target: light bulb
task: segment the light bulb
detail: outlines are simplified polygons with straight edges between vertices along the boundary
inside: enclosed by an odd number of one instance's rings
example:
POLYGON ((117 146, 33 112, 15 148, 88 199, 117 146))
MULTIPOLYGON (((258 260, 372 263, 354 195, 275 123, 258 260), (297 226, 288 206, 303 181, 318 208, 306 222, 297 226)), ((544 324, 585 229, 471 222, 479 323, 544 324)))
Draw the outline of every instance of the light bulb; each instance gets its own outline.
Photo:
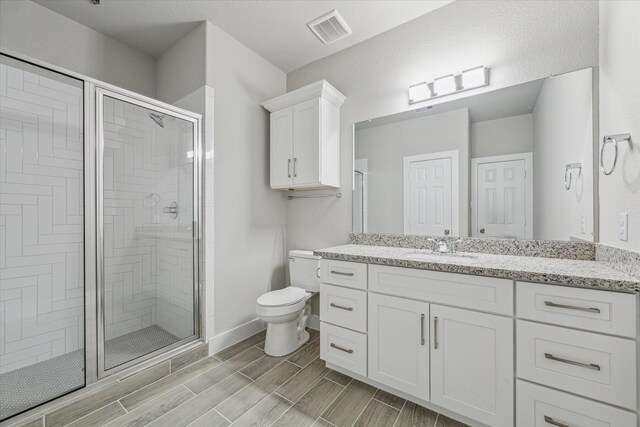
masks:
POLYGON ((419 102, 428 99, 430 95, 430 92, 427 83, 420 83, 409 87, 409 102, 412 103, 419 102))
POLYGON ((456 91, 456 86, 455 79, 453 75, 449 75, 447 76, 441 77, 434 80, 434 87, 435 95, 440 96, 452 93, 456 91))
POLYGON ((487 84, 486 73, 486 69, 483 65, 475 68, 467 70, 462 72, 462 77, 461 77, 463 89, 469 89, 486 85, 487 84))

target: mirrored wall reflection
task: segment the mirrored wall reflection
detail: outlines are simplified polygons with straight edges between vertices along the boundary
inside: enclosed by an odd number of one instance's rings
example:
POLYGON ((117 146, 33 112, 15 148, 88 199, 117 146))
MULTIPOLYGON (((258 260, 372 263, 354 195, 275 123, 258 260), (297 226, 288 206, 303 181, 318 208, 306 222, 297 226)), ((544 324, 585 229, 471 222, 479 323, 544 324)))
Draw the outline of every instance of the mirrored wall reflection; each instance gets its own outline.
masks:
POLYGON ((103 227, 103 354, 105 371, 121 365, 194 335, 194 235, 193 231, 194 209, 194 126, 192 122, 146 108, 123 99, 105 94, 103 98, 103 227))
POLYGON ((594 186, 593 69, 585 69, 466 97, 355 124, 354 164, 353 232, 491 238, 594 241, 596 234, 594 186))
POLYGON ((85 385, 84 301, 85 287, 84 277, 83 138, 83 82, 78 80, 24 63, 2 55, 0 59, 0 421, 79 388, 85 385))

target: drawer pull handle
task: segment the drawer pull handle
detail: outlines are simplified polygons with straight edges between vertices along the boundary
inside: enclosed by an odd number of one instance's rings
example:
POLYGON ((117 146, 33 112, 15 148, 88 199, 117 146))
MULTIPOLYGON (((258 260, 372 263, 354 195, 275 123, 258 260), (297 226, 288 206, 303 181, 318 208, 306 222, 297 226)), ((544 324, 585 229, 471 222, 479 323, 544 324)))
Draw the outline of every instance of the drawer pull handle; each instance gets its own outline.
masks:
POLYGON ((331 347, 344 352, 351 354, 353 353, 353 350, 351 349, 347 349, 339 346, 333 343, 330 344, 331 347))
POLYGON ((559 427, 571 427, 571 426, 555 420, 551 417, 545 415, 544 417, 544 421, 549 424, 559 427))
POLYGON ((425 315, 423 314, 421 314, 421 323, 420 327, 421 335, 421 345, 425 346, 424 345, 425 343, 424 330, 424 323, 425 315))
POLYGON ((545 301, 544 304, 551 307, 567 309, 587 312, 594 313, 600 313, 600 309, 596 308, 588 307, 583 307, 567 305, 555 303, 551 301, 545 301))
POLYGON ((434 349, 436 349, 437 350, 439 345, 438 342, 437 328, 438 318, 436 315, 434 318, 434 329, 433 333, 434 337, 434 349))
POLYGON ((600 371, 601 369, 599 365, 595 364, 591 364, 580 362, 574 361, 567 359, 557 357, 549 353, 544 353, 545 358, 551 360, 560 362, 590 369, 600 371))
POLYGON ((343 310, 349 311, 353 311, 353 307, 346 307, 342 306, 332 303, 330 303, 330 306, 336 308, 343 310))
POLYGON ((333 274, 347 276, 354 276, 354 273, 348 273, 342 272, 331 270, 330 273, 333 274))

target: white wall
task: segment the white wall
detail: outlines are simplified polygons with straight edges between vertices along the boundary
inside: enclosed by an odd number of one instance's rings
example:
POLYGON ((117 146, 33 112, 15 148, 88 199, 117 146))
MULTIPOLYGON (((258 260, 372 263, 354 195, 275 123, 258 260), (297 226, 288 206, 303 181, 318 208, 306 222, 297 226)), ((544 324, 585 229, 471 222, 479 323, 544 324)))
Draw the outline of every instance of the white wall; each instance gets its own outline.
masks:
POLYGON ((283 72, 213 24, 207 23, 207 85, 215 89, 215 117, 214 121, 215 163, 214 191, 215 263, 214 327, 216 335, 256 319, 255 304, 258 296, 267 291, 284 286, 286 258, 284 243, 286 218, 284 193, 269 189, 269 114, 259 103, 285 93, 286 77, 283 72))
MULTIPOLYGON (((165 100, 203 114, 205 122, 205 150, 214 156, 206 161, 204 189, 205 197, 205 267, 207 322, 207 338, 212 339, 217 336, 222 344, 230 342, 220 337, 231 330, 256 320, 255 308, 256 298, 266 291, 284 286, 286 258, 284 243, 286 215, 284 194, 269 189, 269 114, 259 103, 285 93, 286 77, 283 72, 213 24, 205 22, 179 41, 158 59, 158 94, 165 100), (204 71, 205 86, 186 93, 195 83, 184 84, 180 70, 200 66, 205 57, 204 71)), ((201 72, 187 72, 196 82, 201 72)))
POLYGON ((0 4, 0 48, 11 50, 48 63, 151 97, 155 95, 156 78, 155 71, 155 59, 107 36, 30 1, 12 1, 2 0, 0 4))
POLYGON ((531 114, 524 114, 522 115, 471 123, 471 157, 476 158, 496 156, 529 152, 533 151, 533 119, 531 114))
MULTIPOLYGON (((321 248, 346 242, 351 229, 352 147, 352 124, 363 120, 408 110, 407 85, 481 64, 491 67, 491 86, 481 90, 490 90, 598 64, 597 36, 598 20, 598 3, 592 2, 473 1, 453 3, 362 43, 291 72, 287 76, 287 89, 292 90, 324 78, 348 97, 341 111, 341 182, 344 198, 298 200, 287 205, 287 248, 321 248)), ((481 92, 477 90, 463 94, 471 95, 481 92)))
POLYGON ((157 98, 168 103, 173 103, 185 96, 194 92, 205 85, 207 61, 206 54, 206 21, 202 23, 178 41, 160 56, 157 60, 157 98))
POLYGON ((403 158, 408 156, 458 150, 460 225, 461 235, 468 235, 469 166, 470 162, 469 151, 469 114, 466 108, 440 114, 414 118, 362 129, 355 132, 355 159, 367 159, 368 199, 368 233, 381 233, 402 234, 404 230, 404 201, 403 158))
MULTIPOLYGON (((639 77, 640 61, 640 3, 623 1, 600 1, 600 66, 599 73, 600 129, 600 144, 604 135, 623 133, 631 133, 633 142, 633 149, 627 145, 619 144, 620 154, 615 172, 608 177, 600 173, 599 182, 600 208, 600 239, 603 243, 633 250, 640 251, 640 81, 639 77), (618 215, 621 211, 629 214, 629 236, 628 243, 618 240, 618 215)), ((611 160, 610 150, 607 159, 611 160)))
POLYGON ((586 69, 544 80, 533 114, 533 170, 534 188, 533 201, 534 211, 533 238, 546 240, 553 239, 566 240, 576 238, 593 241, 593 120, 592 69, 586 69), (575 170, 571 190, 566 190, 564 181, 565 167, 567 163, 582 163, 582 168, 579 176, 575 170), (582 215, 585 219, 586 232, 582 234, 581 225, 582 215))

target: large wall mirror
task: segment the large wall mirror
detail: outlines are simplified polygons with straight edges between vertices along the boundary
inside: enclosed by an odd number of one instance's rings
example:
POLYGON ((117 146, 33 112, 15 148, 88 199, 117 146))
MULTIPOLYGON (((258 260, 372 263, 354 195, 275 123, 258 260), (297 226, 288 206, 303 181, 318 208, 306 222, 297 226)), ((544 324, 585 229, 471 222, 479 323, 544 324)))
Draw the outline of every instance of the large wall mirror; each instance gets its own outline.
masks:
POLYGON ((354 233, 374 233, 549 240, 574 240, 595 241, 597 234, 595 217, 594 150, 594 71, 591 68, 521 84, 355 124, 354 163, 353 227, 354 233))

